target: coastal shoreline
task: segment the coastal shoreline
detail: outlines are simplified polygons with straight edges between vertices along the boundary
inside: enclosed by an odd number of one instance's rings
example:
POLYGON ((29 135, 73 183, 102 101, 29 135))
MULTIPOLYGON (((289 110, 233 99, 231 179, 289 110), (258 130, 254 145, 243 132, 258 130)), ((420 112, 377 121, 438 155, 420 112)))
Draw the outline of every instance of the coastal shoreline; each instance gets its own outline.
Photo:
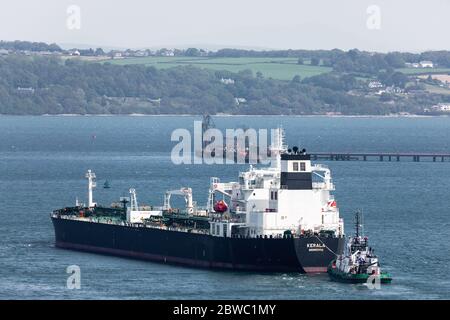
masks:
MULTIPOLYGON (((221 114, 209 115, 215 117, 223 117, 221 118, 230 117, 283 117, 306 118, 312 117, 316 118, 434 118, 449 117, 450 113, 449 114, 435 115, 398 114, 380 115, 332 115, 328 114, 306 115, 301 115, 257 114, 253 115, 247 114, 221 114)), ((0 117, 199 117, 204 116, 201 114, 57 114, 27 115, 0 114, 0 117)))

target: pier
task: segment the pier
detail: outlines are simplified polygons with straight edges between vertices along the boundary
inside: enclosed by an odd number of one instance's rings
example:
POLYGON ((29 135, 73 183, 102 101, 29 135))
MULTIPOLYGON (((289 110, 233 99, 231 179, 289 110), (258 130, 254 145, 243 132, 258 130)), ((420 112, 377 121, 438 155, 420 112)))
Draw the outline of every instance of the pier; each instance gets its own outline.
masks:
MULTIPOLYGON (((450 162, 450 153, 415 153, 393 152, 392 153, 386 152, 306 152, 311 156, 311 160, 316 161, 365 161, 396 162, 450 162)), ((259 157, 249 157, 249 154, 245 154, 243 163, 259 163, 259 157)), ((236 152, 234 152, 229 159, 231 159, 236 163, 238 163, 238 156, 236 152)), ((223 159, 228 158, 226 151, 223 151, 223 159)), ((211 157, 216 157, 213 153, 211 157)), ((204 158, 203 153, 200 157, 204 158)), ((270 157, 269 153, 267 157, 270 157)))
POLYGON ((409 161, 418 162, 422 161, 435 162, 450 162, 450 153, 398 153, 394 152, 390 153, 384 152, 354 152, 350 153, 346 152, 309 152, 312 160, 344 161, 397 161, 395 162, 404 161, 409 161))

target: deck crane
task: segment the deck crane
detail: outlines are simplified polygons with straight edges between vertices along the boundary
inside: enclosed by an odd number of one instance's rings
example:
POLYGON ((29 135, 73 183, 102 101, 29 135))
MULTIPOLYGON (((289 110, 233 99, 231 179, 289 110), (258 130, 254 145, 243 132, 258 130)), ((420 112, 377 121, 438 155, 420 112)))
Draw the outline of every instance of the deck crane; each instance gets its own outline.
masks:
POLYGON ((172 195, 184 196, 186 204, 186 209, 189 214, 192 214, 194 210, 194 206, 192 193, 192 189, 190 188, 182 188, 180 189, 174 190, 170 190, 166 191, 164 198, 164 210, 171 210, 170 200, 172 195))

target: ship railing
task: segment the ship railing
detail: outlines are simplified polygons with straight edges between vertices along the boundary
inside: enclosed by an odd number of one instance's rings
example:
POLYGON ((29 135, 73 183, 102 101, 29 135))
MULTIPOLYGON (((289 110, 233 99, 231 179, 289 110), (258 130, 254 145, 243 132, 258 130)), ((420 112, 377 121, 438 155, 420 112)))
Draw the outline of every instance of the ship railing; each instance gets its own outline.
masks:
POLYGON ((326 185, 325 184, 324 182, 313 182, 312 185, 313 189, 324 189, 326 185))
POLYGON ((205 230, 189 228, 177 227, 161 225, 156 224, 140 223, 132 223, 124 221, 122 221, 118 223, 114 221, 110 221, 112 222, 102 222, 105 223, 117 224, 119 225, 131 227, 136 228, 148 228, 164 230, 176 231, 189 233, 208 234, 209 230, 205 230))
POLYGON ((222 222, 227 221, 225 222, 240 223, 246 223, 246 219, 244 218, 228 218, 219 217, 215 218, 211 218, 210 221, 213 222, 222 222))
POLYGON ((165 230, 182 232, 191 233, 204 234, 208 234, 209 232, 209 230, 204 230, 191 228, 187 228, 168 226, 161 226, 145 225, 145 227, 159 229, 165 230))
POLYGON ((327 184, 328 183, 322 182, 312 182, 312 185, 313 189, 321 189, 330 190, 334 190, 334 184, 331 182, 327 184))
POLYGON ((275 209, 271 209, 268 208, 264 209, 252 210, 248 212, 241 212, 244 213, 263 213, 272 212, 276 212, 275 209))

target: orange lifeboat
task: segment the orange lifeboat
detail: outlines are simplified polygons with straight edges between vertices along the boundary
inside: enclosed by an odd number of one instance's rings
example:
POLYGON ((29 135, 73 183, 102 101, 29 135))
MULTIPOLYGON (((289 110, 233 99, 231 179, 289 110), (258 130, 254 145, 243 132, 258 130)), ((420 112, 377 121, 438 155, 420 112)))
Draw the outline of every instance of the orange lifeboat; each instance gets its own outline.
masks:
POLYGON ((215 211, 221 213, 226 212, 228 210, 228 206, 225 201, 221 200, 215 203, 214 208, 215 211))

